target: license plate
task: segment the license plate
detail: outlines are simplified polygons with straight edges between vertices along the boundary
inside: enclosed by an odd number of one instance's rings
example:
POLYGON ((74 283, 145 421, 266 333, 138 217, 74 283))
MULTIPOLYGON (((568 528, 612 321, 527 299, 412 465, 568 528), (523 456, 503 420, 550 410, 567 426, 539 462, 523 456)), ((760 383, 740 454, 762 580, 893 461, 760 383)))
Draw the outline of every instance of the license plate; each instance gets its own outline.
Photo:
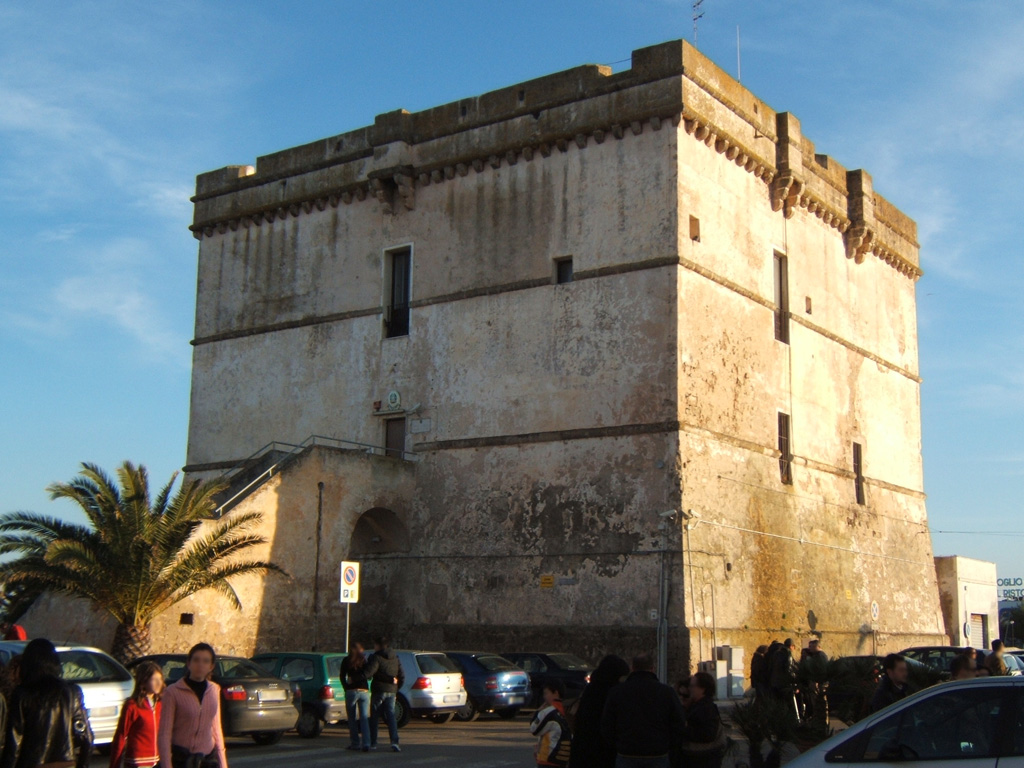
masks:
POLYGON ((287 692, 284 690, 260 690, 258 693, 258 699, 260 702, 275 701, 283 701, 287 699, 287 692))
POLYGON ((508 703, 511 705, 520 704, 525 704, 525 696, 510 696, 508 699, 508 703))
POLYGON ((107 717, 112 717, 117 715, 117 709, 116 705, 111 707, 96 707, 88 710, 89 716, 98 718, 107 717))
POLYGON ((443 702, 447 704, 448 703, 456 703, 460 700, 460 695, 456 694, 451 695, 445 695, 443 698, 443 702))

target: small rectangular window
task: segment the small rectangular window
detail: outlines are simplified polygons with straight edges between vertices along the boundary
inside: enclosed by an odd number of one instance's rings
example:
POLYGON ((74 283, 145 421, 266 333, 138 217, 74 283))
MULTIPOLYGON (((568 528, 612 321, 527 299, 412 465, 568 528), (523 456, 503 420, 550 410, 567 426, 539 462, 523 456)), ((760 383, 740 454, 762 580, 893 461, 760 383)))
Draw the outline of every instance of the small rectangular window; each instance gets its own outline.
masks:
POLYGON ((774 316, 775 336, 776 340, 788 344, 790 340, 789 327, 789 313, 788 274, 787 256, 775 252, 774 259, 774 295, 775 311, 774 316))
POLYGON ((387 259, 389 274, 389 287, 385 319, 386 337, 390 338, 409 335, 410 322, 411 278, 411 248, 402 249, 388 252, 387 259))
POLYGON ((402 458, 405 451, 406 425, 405 417, 404 418, 390 419, 385 421, 385 455, 394 458, 402 458))
POLYGON ((782 412, 778 412, 778 441, 780 476, 782 483, 788 485, 792 485, 792 456, 791 447, 790 416, 782 412))
POLYGON ((181 613, 179 619, 179 625, 194 625, 194 615, 191 613, 181 613))
POLYGON ((857 504, 862 505, 866 504, 864 477, 862 463, 862 445, 854 441, 853 446, 853 469, 855 477, 855 486, 856 500, 857 504))
POLYGON ((689 218, 689 229, 690 239, 696 242, 700 242, 700 222, 698 218, 691 215, 689 218))
POLYGON ((571 257, 555 260, 556 276, 556 283, 561 284, 568 283, 573 281, 573 262, 571 257))

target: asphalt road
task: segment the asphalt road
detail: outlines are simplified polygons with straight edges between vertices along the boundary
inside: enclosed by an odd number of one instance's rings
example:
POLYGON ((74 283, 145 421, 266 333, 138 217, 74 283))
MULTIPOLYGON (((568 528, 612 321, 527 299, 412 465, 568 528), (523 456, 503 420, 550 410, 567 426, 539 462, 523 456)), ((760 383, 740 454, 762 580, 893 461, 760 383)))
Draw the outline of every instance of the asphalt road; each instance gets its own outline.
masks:
MULTIPOLYGON (((389 751, 386 728, 382 728, 383 743, 378 751, 366 753, 345 750, 349 742, 347 728, 329 727, 316 739, 303 739, 292 733, 285 734, 281 742, 273 746, 258 746, 250 739, 228 738, 228 763, 231 768, 266 766, 283 768, 300 765, 304 768, 337 768, 342 765, 395 766, 458 766, 462 768, 530 768, 534 766, 533 753, 534 740, 529 731, 529 718, 525 713, 512 721, 484 717, 473 723, 452 722, 441 726, 424 720, 414 720, 400 730, 401 754, 389 751)), ((107 768, 109 757, 95 756, 90 763, 92 768, 107 768)))

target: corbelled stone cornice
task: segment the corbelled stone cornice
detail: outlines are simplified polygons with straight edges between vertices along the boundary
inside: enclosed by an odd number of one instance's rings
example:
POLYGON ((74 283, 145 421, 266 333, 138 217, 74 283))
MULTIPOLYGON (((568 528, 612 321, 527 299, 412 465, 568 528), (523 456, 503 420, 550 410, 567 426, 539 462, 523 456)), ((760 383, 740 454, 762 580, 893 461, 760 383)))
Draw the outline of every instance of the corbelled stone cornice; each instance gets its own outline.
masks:
POLYGON ((416 209, 416 190, 522 163, 542 161, 554 154, 625 139, 670 125, 723 156, 765 184, 771 208, 790 219, 799 207, 842 234, 848 257, 861 264, 869 252, 908 278, 920 277, 914 223, 873 192, 869 175, 860 170, 846 171, 825 156, 813 155, 813 145, 802 136, 799 121, 788 112, 776 113, 682 40, 635 51, 631 70, 613 75, 608 67, 583 67, 415 114, 398 111, 379 116, 373 126, 260 159, 258 166, 232 166, 198 177, 195 222, 190 228, 199 239, 371 199, 389 216, 416 209), (386 157, 396 157, 399 161, 386 166, 386 157))

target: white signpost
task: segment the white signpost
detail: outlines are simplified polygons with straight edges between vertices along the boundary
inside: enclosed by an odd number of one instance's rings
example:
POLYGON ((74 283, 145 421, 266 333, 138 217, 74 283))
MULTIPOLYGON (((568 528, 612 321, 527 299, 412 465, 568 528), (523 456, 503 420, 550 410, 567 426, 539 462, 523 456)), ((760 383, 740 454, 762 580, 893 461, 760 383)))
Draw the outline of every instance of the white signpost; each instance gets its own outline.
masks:
POLYGON ((344 561, 341 564, 340 595, 340 602, 346 605, 346 622, 345 653, 349 651, 351 604, 359 602, 360 562, 344 561))

